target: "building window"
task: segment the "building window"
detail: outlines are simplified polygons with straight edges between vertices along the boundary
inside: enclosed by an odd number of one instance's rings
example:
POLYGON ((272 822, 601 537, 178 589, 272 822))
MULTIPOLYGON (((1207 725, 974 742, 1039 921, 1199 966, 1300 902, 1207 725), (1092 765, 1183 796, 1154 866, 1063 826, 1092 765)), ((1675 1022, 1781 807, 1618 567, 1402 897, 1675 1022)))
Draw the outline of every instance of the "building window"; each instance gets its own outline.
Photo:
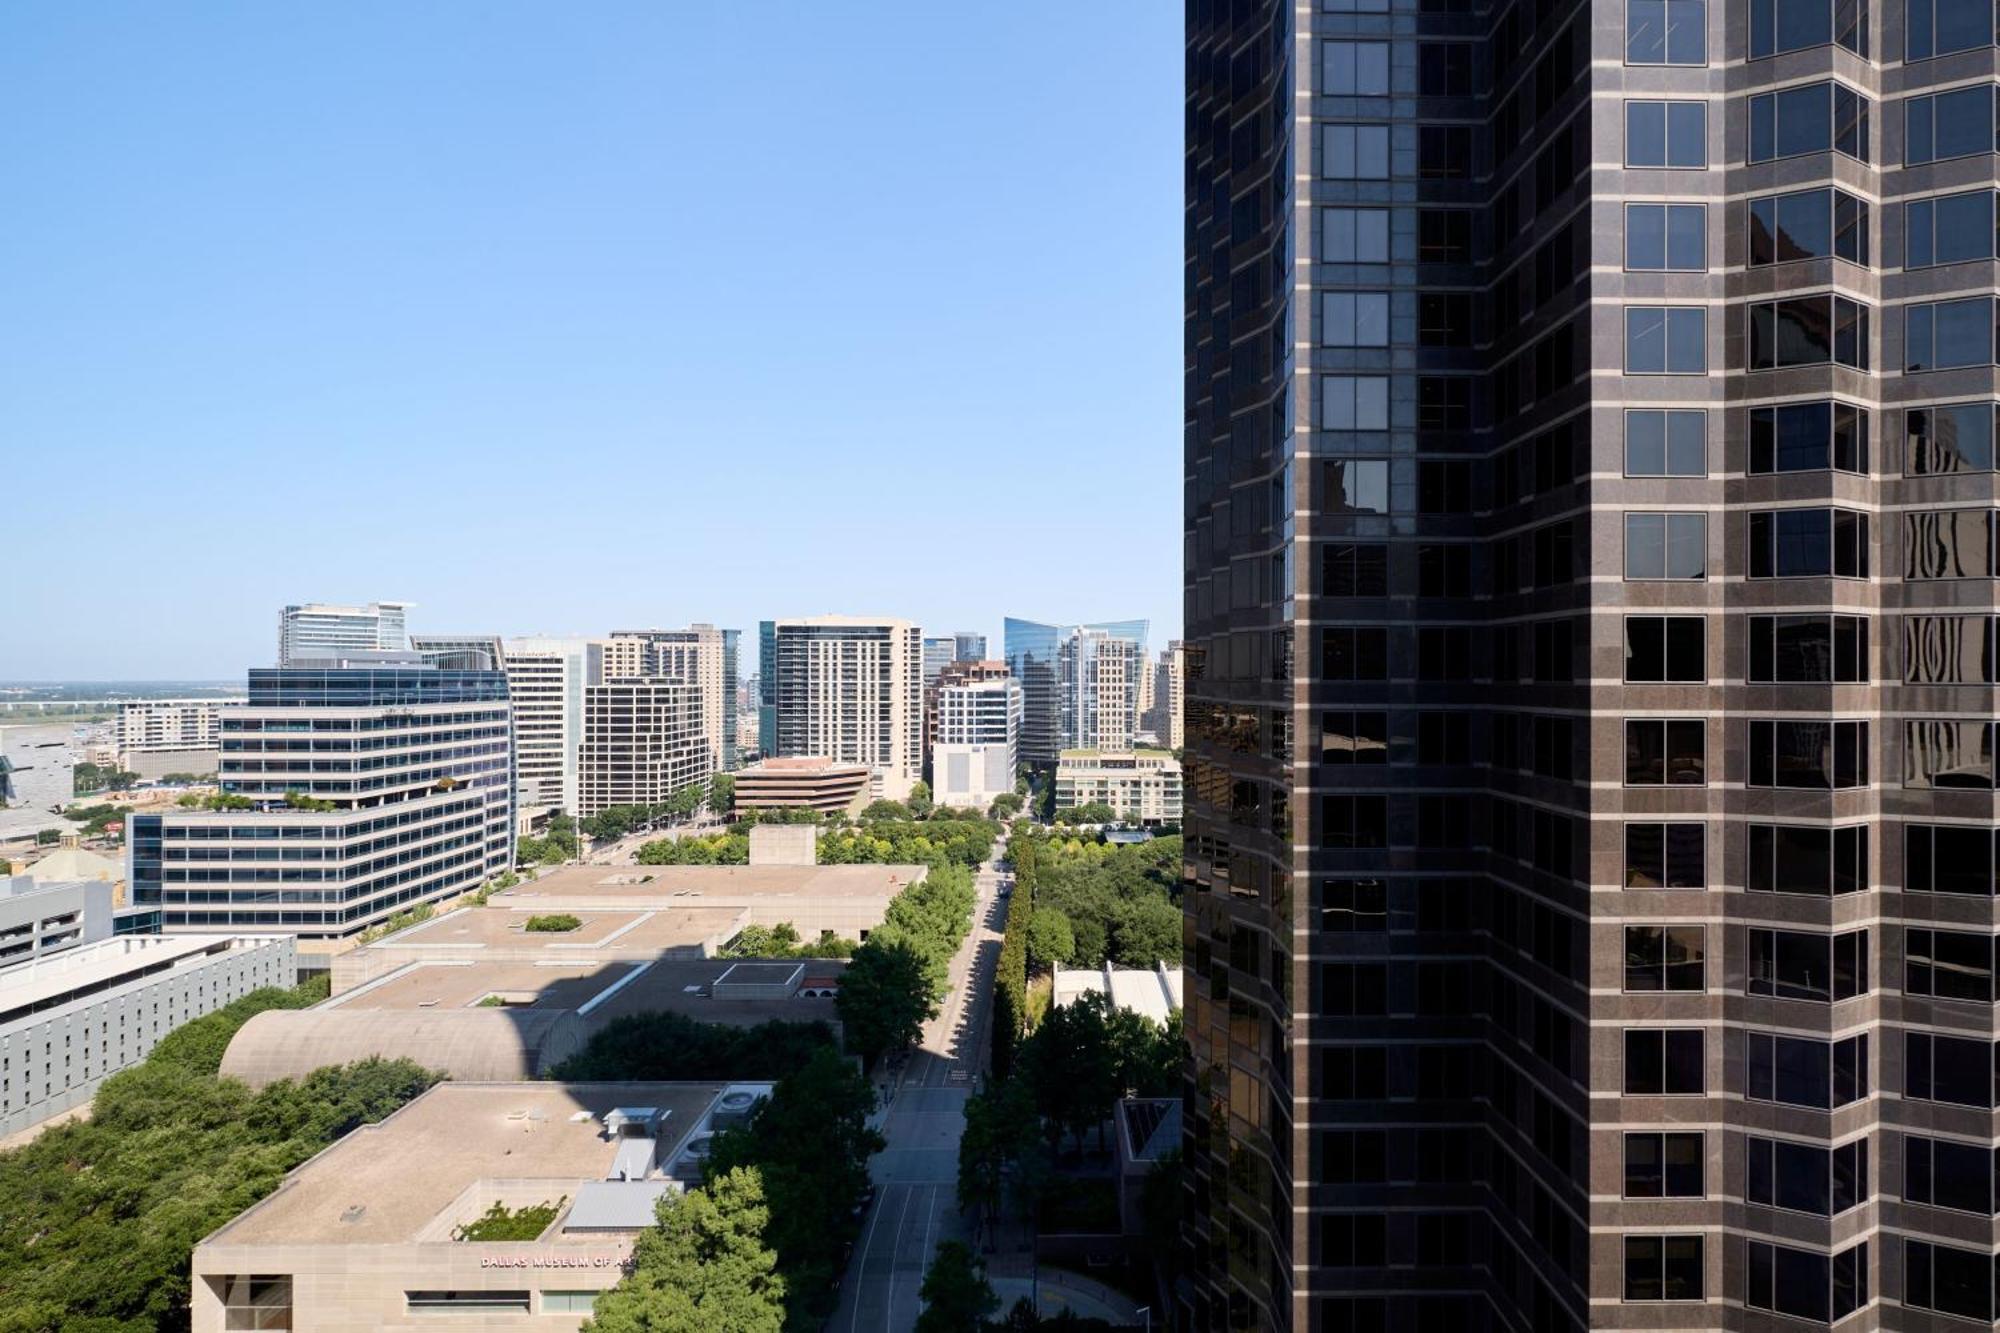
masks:
POLYGON ((449 1290, 429 1290, 425 1291, 405 1291, 407 1307, 410 1314, 487 1312, 492 1313, 528 1313, 531 1309, 531 1293, 527 1291, 449 1290))
POLYGON ((1386 459, 1335 459, 1324 463, 1324 492, 1322 511, 1328 514, 1386 514, 1390 512, 1389 465, 1386 459))
POLYGON ((1335 542, 1322 547, 1322 586, 1324 595, 1335 597, 1382 597, 1387 595, 1387 548, 1384 544, 1335 542))
POLYGON ((1627 306, 1625 310, 1625 371, 1630 374, 1703 374, 1706 370, 1705 307, 1627 306))
POLYGON ((1321 345, 1348 347, 1385 347, 1389 340, 1389 297, 1387 292, 1339 292, 1321 293, 1321 345))
POLYGON ((1750 578, 1837 577, 1866 579, 1869 575, 1869 522, 1866 513, 1845 509, 1797 508, 1771 511, 1753 511, 1749 516, 1748 574, 1750 578))
POLYGON ((1905 205, 1906 241, 1904 268, 1913 269, 1995 257, 1996 248, 1994 192, 1988 188, 1971 192, 1910 201, 1905 205))
POLYGON ((1386 96, 1389 92, 1389 43, 1373 41, 1336 41, 1322 41, 1322 93, 1330 95, 1366 96, 1386 96))
POLYGON ((1745 364, 1751 371, 1833 363, 1865 370, 1868 366, 1869 309, 1841 296, 1817 295, 1750 304, 1747 308, 1749 346, 1745 364))
POLYGON ((1706 476, 1705 460, 1707 419, 1704 410, 1684 410, 1632 409, 1625 412, 1625 471, 1627 476, 1706 476))
POLYGON ((1910 1099, 1990 1109, 1993 1104, 1995 1077, 1995 1046, 1989 1041, 1919 1032, 1905 1032, 1905 1096, 1910 1099))
POLYGON ((1746 888, 1751 891, 1830 896, 1858 892, 1867 884, 1867 825, 1836 827, 1752 824, 1747 828, 1746 888))
POLYGON ((1987 509, 1962 509, 1956 510, 1905 512, 1904 519, 1905 581, 1995 578, 1992 511, 1987 509))
POLYGON ((1831 1257, 1752 1240, 1747 1242, 1745 1305, 1823 1324, 1837 1321, 1868 1304, 1868 1244, 1864 1241, 1831 1257))
POLYGON ((1868 932, 1864 930, 1830 936, 1814 933, 1753 928, 1750 932, 1750 965, 1747 986, 1748 994, 1830 1004, 1869 992, 1868 932))
POLYGON ((1470 424, 1470 378, 1462 376, 1425 376, 1418 379, 1418 429, 1426 431, 1454 431, 1467 429, 1470 424))
POLYGON ((1626 680, 1631 683, 1702 682, 1706 680, 1705 636, 1706 618, 1701 616, 1628 616, 1625 621, 1626 637, 1626 680))
POLYGON ((1809 614, 1749 617, 1750 657, 1748 679, 1753 683, 1866 683, 1870 678, 1868 651, 1868 621, 1866 617, 1809 614))
POLYGON ((1705 578, 1706 515, 1697 513, 1626 513, 1625 517, 1625 578, 1630 581, 1673 580, 1699 580, 1705 578))
POLYGON ((1322 262, 1379 264, 1389 262, 1389 210, 1376 208, 1330 208, 1322 210, 1322 262))
POLYGON ((1702 271, 1706 270, 1705 247, 1705 206, 1700 204, 1627 204, 1625 210, 1626 235, 1625 268, 1634 271, 1702 271))
POLYGON ((1623 989, 1628 992, 1697 992, 1705 989, 1705 928, 1698 925, 1629 925, 1624 928, 1625 954, 1623 989))
POLYGON ((1323 763, 1342 765, 1387 763, 1388 729, 1385 712, 1340 711, 1321 714, 1321 759, 1323 763))
POLYGON ((1381 794, 1329 795, 1322 800, 1322 846, 1333 849, 1378 848, 1387 846, 1386 798, 1381 794))
POLYGON ((1905 166, 1914 166, 1936 161, 1993 152, 1996 144, 1992 84, 1980 85, 1905 99, 1905 166))
POLYGON ((1972 826, 1911 824, 1904 827, 1905 864, 1904 891, 1990 897, 1995 893, 1994 829, 1972 826))
POLYGON ((1632 1028, 1624 1031, 1624 1094, 1637 1096, 1700 1095, 1705 1093, 1704 1031, 1698 1028, 1676 1029, 1648 1029, 1632 1028))
POLYGON ((1387 926, 1386 882, 1379 879, 1332 879, 1322 881, 1322 902, 1320 924, 1323 931, 1340 933, 1385 931, 1387 926))
POLYGON ((1989 0, 1905 0, 1906 61, 1917 61, 1954 52, 1992 45, 1994 39, 1994 9, 1989 0))
POLYGON ((208 1280, 219 1296, 223 1310, 223 1329, 228 1330, 287 1330, 293 1327, 293 1292, 291 1276, 258 1276, 212 1277, 208 1280))
POLYGON ((1704 824, 1689 822, 1658 823, 1636 822, 1625 825, 1625 888, 1632 889, 1706 888, 1705 861, 1706 830, 1704 824))
POLYGON ((1389 429, 1389 378, 1382 376, 1324 376, 1321 380, 1321 429, 1381 431, 1389 429))
POLYGON ((1706 168, 1706 103, 1698 101, 1629 101, 1625 103, 1626 166, 1686 169, 1706 168))
POLYGON ((1910 927, 1904 933, 1905 978, 1905 993, 1986 1005, 1994 1003, 1994 939, 1989 934, 1910 927))
POLYGON ((1905 759, 1903 787, 1911 789, 1950 790, 1994 790, 1993 722, 1955 719, 1911 719, 1905 721, 1905 759))
POLYGON ((1904 1259, 1903 1305, 1991 1325, 1994 1319, 1994 1293, 2000 1286, 2000 1262, 1990 1252, 1966 1250, 1907 1238, 1903 1241, 1904 1259))
POLYGON ((541 1293, 541 1313, 546 1314, 589 1314, 593 1312, 596 1299, 604 1293, 598 1290, 559 1291, 555 1290, 546 1290, 541 1293))
POLYGON ((1418 259, 1422 262, 1445 263, 1467 262, 1471 259, 1472 211, 1464 209, 1421 209, 1418 214, 1418 259))
POLYGON ((1419 95, 1430 97, 1469 97, 1473 91, 1473 44, 1465 42, 1427 42, 1419 45, 1419 95))
POLYGON ((1473 340, 1473 322, 1472 299, 1468 293, 1420 292, 1418 303, 1418 342, 1421 347, 1470 347, 1473 340))
POLYGON ((1385 125, 1349 124, 1329 124, 1321 127, 1322 176, 1328 179, 1387 179, 1389 175, 1389 128, 1385 125))
POLYGON ((1868 162, 1869 104, 1866 97, 1841 84, 1828 81, 1755 96, 1750 99, 1749 161, 1754 163, 1831 150, 1863 162, 1868 162))
POLYGON ((1748 205, 1750 267, 1759 267, 1807 259, 1833 257, 1864 266, 1868 263, 1869 243, 1868 204, 1835 188, 1821 188, 1751 200, 1748 205))
POLYGON ((1983 296, 1944 302, 1915 304, 1905 307, 1905 373, 1964 367, 1994 364, 1994 298, 1983 296))
POLYGON ((1747 1061, 1745 1095, 1752 1100, 1826 1110, 1863 1099, 1868 1095, 1868 1037, 1866 1033, 1835 1042, 1757 1032, 1745 1033, 1747 1061))
POLYGON ((1996 649, 1994 617, 1979 615, 1975 616, 1907 616, 1903 618, 1903 681, 1912 684, 1991 684, 1995 682, 1996 649))
POLYGON ((1623 1198, 1698 1198, 1704 1196, 1704 1136, 1698 1132, 1628 1133, 1624 1135, 1624 1175, 1623 1198))
POLYGON ((1865 474, 1869 471, 1869 414, 1864 410, 1842 402, 1820 401, 1750 409, 1749 471, 1753 475, 1833 469, 1865 474))
POLYGON ((1746 1202, 1824 1217, 1836 1216, 1866 1201, 1869 1195, 1868 1140, 1864 1137, 1834 1148, 1752 1136, 1746 1139, 1746 1202))
POLYGON ((1750 0, 1750 59, 1756 59, 1826 44, 1837 44, 1865 58, 1867 54, 1867 0, 1750 0))
POLYGON ((1705 785, 1705 719, 1626 719, 1626 785, 1705 785))
POLYGON ((1623 1237, 1625 1267, 1624 1300, 1628 1302, 1695 1301, 1704 1299, 1703 1237, 1699 1235, 1665 1236, 1627 1236, 1623 1237))
POLYGON ((1994 470, 1994 422, 1996 405, 1988 400, 1979 402, 1910 408, 1904 414, 1906 443, 1903 467, 1908 475, 1944 475, 1994 470))
POLYGON ((1748 786, 1819 790, 1861 787, 1868 784, 1867 742, 1869 725, 1864 721, 1795 720, 1750 721, 1749 725, 1748 786))
POLYGON ((1418 145, 1418 175, 1425 179, 1456 179, 1469 178, 1471 170, 1472 138, 1470 126, 1427 126, 1419 126, 1418 145))
POLYGON ((1906 1201, 1988 1217, 1995 1215, 1995 1177, 2000 1168, 1993 1149, 1983 1144, 1970 1144, 1906 1134, 1903 1139, 1903 1196, 1906 1201))
POLYGON ((1626 63, 1633 65, 1704 65, 1705 63, 1706 0, 1628 0, 1626 11, 1626 63))
POLYGON ((1381 627, 1328 627, 1321 632, 1322 658, 1321 675, 1328 680, 1385 680, 1387 676, 1386 630, 1381 627))

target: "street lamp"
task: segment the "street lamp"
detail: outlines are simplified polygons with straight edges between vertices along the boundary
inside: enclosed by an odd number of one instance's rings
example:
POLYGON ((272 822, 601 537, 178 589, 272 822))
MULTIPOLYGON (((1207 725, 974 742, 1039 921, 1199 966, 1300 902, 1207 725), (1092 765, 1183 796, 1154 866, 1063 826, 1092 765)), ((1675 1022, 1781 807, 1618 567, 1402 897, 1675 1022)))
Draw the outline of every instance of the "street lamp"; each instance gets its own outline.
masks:
POLYGON ((1136 1311, 1144 1317, 1144 1326, 1146 1333, 1150 1333, 1150 1306, 1142 1306, 1136 1311))

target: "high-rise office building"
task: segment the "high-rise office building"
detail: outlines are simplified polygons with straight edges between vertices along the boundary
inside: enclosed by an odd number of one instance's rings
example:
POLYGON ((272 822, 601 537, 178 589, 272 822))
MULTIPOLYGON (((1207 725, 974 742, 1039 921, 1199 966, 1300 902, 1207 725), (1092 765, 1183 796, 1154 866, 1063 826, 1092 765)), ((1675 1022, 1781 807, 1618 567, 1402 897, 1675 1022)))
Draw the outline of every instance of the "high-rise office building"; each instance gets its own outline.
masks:
POLYGON ((512 709, 519 799, 522 805, 558 808, 573 816, 580 808, 581 790, 578 767, 584 727, 584 694, 597 641, 580 638, 527 637, 504 640, 502 647, 512 709))
POLYGON ((931 756, 931 782, 934 801, 940 805, 986 809, 995 797, 1014 790, 1022 696, 1020 685, 1007 674, 1003 663, 953 664, 936 686, 937 712, 931 756), (999 670, 978 675, 966 669, 984 666, 999 670))
POLYGON ((684 629, 617 631, 603 647, 602 679, 641 677, 690 683, 701 689, 702 728, 711 750, 711 771, 729 771, 739 765, 734 723, 735 695, 738 682, 739 631, 697 623, 684 629))
POLYGON ((958 631, 953 634, 953 661, 968 662, 986 660, 987 637, 982 633, 967 631, 958 631))
POLYGON ((955 660, 956 642, 952 636, 924 637, 922 641, 923 679, 926 688, 934 684, 943 668, 955 660))
POLYGON ((1004 621, 1003 643, 1009 670, 1022 683, 1024 708, 1019 750, 1020 762, 1052 769, 1060 750, 1084 743, 1066 734, 1064 687, 1060 658, 1063 644, 1081 632, 1094 632, 1135 643, 1142 658, 1148 625, 1145 620, 1062 626, 1011 618, 1004 621))
POLYGON ((775 757, 812 756, 867 766, 876 773, 882 798, 902 800, 922 775, 923 703, 921 631, 908 621, 844 616, 822 616, 770 622, 771 659, 764 665, 765 686, 774 699, 775 757))
POLYGON ((1064 749, 1130 750, 1139 725, 1141 683, 1149 677, 1143 642, 1117 637, 1104 630, 1078 628, 1066 637, 1058 648, 1057 673, 1064 749))
MULTIPOLYGON (((954 662, 944 667, 936 681, 927 683, 924 694, 924 722, 923 741, 926 760, 926 776, 935 790, 937 783, 935 768, 936 748, 942 734, 939 727, 941 691, 948 686, 1010 678, 1011 674, 1005 662, 995 660, 954 662)), ((1014 736, 1010 742, 1013 749, 1013 763, 1018 763, 1018 743, 1019 721, 1017 716, 1014 725, 1014 736)), ((1009 790, 1013 781, 1010 767, 1009 790)))
POLYGON ((1157 742, 1170 750, 1180 750, 1183 742, 1184 681, 1182 643, 1174 640, 1164 649, 1151 669, 1153 680, 1151 715, 1145 721, 1145 729, 1151 732, 1157 742))
POLYGON ((768 759, 777 754, 776 663, 776 621, 759 621, 758 661, 756 706, 757 714, 757 735, 760 758, 768 759))
POLYGON ((303 947, 325 949, 409 906, 471 891, 512 865, 515 830, 507 680, 501 671, 437 667, 415 652, 368 652, 296 660, 294 667, 250 670, 247 703, 221 713, 219 783, 223 794, 249 800, 250 810, 177 810, 128 816, 128 877, 133 905, 159 908, 166 931, 242 928, 294 934, 303 947))
POLYGON ((589 682, 584 689, 584 734, 580 753, 578 815, 587 818, 612 805, 661 805, 688 786, 707 783, 714 772, 714 748, 706 717, 707 692, 695 683, 666 677, 622 676, 589 682))
POLYGON ((1932 1328, 1994 1319, 1994 1258, 1993 712, 1994 18, 1988 6, 1629 0, 1624 5, 1284 4, 1191 4, 1186 55, 1186 733, 1190 1214, 1185 1321, 1198 1328, 1932 1328))
POLYGON ((378 602, 365 605, 347 605, 312 603, 286 606, 281 613, 278 666, 290 666, 298 659, 336 653, 403 650, 406 646, 406 614, 412 602, 378 602))

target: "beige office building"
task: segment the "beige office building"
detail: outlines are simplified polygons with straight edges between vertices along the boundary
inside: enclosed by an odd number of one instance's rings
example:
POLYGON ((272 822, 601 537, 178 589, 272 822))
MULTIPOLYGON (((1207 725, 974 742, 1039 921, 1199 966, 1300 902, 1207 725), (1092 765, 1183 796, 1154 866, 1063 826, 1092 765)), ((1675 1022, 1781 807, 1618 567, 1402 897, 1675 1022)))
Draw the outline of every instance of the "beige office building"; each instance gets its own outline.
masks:
POLYGON ((1180 765, 1166 750, 1108 752, 1093 750, 1067 750, 1060 755, 1056 775, 1056 806, 1059 811, 1097 803, 1109 805, 1121 820, 1149 824, 1178 823, 1182 816, 1182 777, 1180 765))
POLYGON ((820 756, 839 763, 864 765, 874 772, 874 796, 903 800, 923 773, 923 660, 920 628, 905 620, 830 615, 772 622, 776 753, 778 757, 820 756))
POLYGON ((689 785, 706 784, 714 772, 713 745, 703 726, 701 689, 696 685, 661 678, 630 677, 589 684, 584 689, 584 728, 579 760, 578 816, 589 817, 611 806, 661 804, 689 785))

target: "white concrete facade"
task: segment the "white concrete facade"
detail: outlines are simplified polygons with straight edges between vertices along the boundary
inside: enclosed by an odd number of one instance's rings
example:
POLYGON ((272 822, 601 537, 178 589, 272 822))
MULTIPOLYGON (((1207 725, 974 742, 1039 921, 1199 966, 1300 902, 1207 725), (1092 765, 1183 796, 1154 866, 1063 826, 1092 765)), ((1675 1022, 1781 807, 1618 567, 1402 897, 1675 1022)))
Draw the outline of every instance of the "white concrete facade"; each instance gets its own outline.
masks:
POLYGON ((292 665, 296 660, 334 653, 377 650, 398 652, 407 646, 407 612, 413 604, 405 602, 378 602, 365 605, 348 605, 311 603, 285 606, 281 613, 278 666, 292 665))
POLYGON ((580 801, 578 759, 583 737, 584 696, 592 640, 577 638, 526 637, 503 641, 503 656, 513 714, 517 788, 521 805, 556 807, 574 816, 580 801))

